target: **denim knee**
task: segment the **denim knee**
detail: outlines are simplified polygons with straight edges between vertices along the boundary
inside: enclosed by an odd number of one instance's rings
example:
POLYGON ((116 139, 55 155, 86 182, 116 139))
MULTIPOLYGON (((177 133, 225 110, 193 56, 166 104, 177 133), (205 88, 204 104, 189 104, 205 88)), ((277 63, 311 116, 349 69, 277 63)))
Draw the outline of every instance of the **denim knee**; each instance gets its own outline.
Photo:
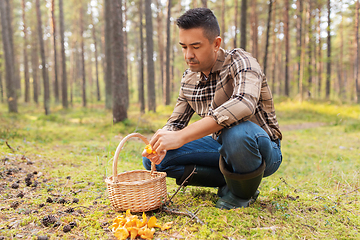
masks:
POLYGON ((151 162, 148 158, 144 157, 143 158, 143 165, 145 168, 145 169, 150 171, 151 169, 151 162))

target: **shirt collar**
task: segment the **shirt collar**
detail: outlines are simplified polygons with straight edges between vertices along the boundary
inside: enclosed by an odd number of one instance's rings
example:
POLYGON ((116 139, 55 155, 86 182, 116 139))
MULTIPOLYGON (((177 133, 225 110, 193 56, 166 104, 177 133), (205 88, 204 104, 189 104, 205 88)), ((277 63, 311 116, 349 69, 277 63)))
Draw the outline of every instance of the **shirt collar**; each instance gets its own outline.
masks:
MULTIPOLYGON (((211 70, 209 75, 210 77, 210 74, 221 70, 223 66, 223 64, 225 60, 225 50, 223 48, 219 48, 218 55, 214 65, 211 70)), ((198 85, 200 82, 206 82, 209 77, 207 79, 205 76, 202 72, 198 72, 197 77, 199 80, 197 81, 198 85)))
POLYGON ((212 68, 210 73, 217 72, 215 71, 220 71, 222 69, 224 61, 225 61, 225 50, 221 48, 219 48, 218 55, 215 63, 213 67, 212 68))

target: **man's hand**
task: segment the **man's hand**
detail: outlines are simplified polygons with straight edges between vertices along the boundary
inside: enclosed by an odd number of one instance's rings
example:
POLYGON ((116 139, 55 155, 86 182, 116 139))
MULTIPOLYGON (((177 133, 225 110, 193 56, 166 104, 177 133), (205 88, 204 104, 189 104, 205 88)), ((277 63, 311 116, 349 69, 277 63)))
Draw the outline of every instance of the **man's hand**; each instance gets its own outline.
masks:
POLYGON ((178 131, 169 131, 162 129, 159 130, 155 133, 150 142, 152 149, 156 151, 156 154, 148 153, 144 149, 142 156, 146 157, 156 164, 160 164, 162 160, 166 155, 166 151, 180 148, 182 146, 187 143, 192 141, 203 137, 220 130, 223 128, 222 126, 217 124, 215 120, 212 117, 208 116, 178 131))
POLYGON ((162 160, 165 156, 166 154, 166 150, 163 151, 159 154, 154 150, 152 148, 150 144, 148 146, 147 144, 142 154, 142 156, 147 158, 149 159, 156 164, 160 164, 162 160))
POLYGON ((148 151, 145 148, 141 156, 148 158, 149 159, 156 164, 160 164, 162 160, 165 156, 167 150, 176 149, 182 146, 183 144, 180 139, 181 139, 179 132, 180 131, 169 131, 161 129, 159 129, 154 135, 151 140, 150 143, 152 149, 156 153, 148 151))

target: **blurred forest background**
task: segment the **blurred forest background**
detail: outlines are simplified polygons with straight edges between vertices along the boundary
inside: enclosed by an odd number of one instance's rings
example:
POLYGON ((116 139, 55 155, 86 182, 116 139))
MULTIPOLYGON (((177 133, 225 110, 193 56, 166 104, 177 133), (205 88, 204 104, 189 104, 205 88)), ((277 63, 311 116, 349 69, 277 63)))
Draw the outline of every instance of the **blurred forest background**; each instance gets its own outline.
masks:
POLYGON ((311 99, 350 103, 360 103, 359 64, 359 0, 269 0, 189 0, 185 1, 171 0, 0 0, 1 17, 0 52, 0 100, 3 106, 7 104, 9 112, 18 112, 18 104, 36 104, 44 109, 45 114, 50 114, 51 107, 71 108, 77 104, 87 108, 90 103, 99 102, 106 109, 112 109, 114 122, 122 121, 127 118, 127 112, 130 103, 138 106, 141 112, 156 111, 156 106, 175 104, 182 74, 186 67, 178 42, 178 32, 175 21, 183 12, 191 8, 205 6, 213 10, 219 21, 224 50, 241 47, 256 57, 263 68, 275 97, 283 97, 302 100, 311 99))

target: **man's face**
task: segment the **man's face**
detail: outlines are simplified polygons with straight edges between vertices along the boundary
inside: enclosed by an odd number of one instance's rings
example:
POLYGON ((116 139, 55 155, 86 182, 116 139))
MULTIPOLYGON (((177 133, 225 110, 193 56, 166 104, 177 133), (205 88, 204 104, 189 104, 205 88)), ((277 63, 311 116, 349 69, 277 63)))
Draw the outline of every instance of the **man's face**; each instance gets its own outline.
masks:
POLYGON ((179 44, 181 45, 185 60, 189 67, 191 71, 196 72, 203 72, 207 76, 208 76, 216 60, 217 56, 217 52, 219 49, 221 41, 220 37, 216 38, 213 42, 209 42, 208 38, 204 36, 202 28, 184 29, 179 28, 179 44))

